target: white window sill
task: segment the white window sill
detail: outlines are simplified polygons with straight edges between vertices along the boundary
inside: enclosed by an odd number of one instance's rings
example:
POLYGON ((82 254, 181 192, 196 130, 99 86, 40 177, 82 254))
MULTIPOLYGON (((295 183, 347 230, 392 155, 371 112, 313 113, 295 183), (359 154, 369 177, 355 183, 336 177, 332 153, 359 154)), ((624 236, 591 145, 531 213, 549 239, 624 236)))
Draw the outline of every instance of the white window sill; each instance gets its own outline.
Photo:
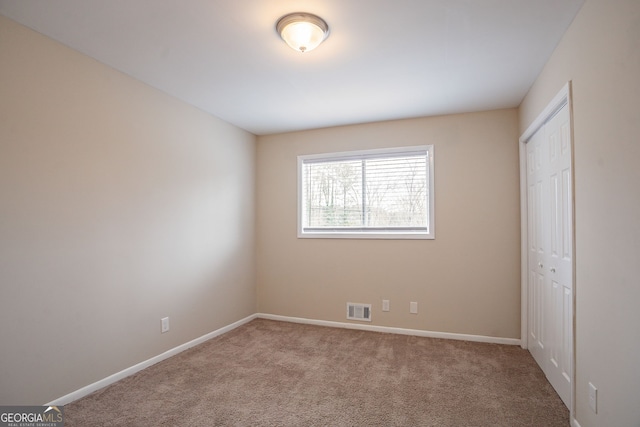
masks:
POLYGON ((298 232, 298 238, 323 239, 375 239, 400 240, 411 239, 432 240, 436 238, 433 234, 412 232, 403 233, 401 232, 391 232, 385 233, 377 232, 365 233, 339 232, 332 231, 328 232, 298 232))

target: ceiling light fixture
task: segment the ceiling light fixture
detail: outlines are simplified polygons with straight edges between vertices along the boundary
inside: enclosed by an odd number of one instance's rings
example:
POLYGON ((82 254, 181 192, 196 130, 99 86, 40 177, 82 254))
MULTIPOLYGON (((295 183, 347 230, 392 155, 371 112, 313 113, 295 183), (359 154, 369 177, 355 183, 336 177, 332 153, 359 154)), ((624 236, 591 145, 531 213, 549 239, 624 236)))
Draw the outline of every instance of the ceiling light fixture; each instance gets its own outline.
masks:
POLYGON ((279 19, 276 25, 276 30, 283 40, 293 49, 303 53, 308 52, 314 49, 324 41, 328 37, 329 31, 327 23, 321 18, 312 14, 299 12, 286 15, 279 19))

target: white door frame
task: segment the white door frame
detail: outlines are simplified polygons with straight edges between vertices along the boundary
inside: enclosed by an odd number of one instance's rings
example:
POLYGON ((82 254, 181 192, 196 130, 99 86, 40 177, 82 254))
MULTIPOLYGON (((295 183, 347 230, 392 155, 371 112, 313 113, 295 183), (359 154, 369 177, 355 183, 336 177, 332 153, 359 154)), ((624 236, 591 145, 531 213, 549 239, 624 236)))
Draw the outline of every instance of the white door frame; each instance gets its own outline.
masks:
POLYGON ((571 387, 571 402, 570 413, 574 418, 575 398, 575 353, 576 349, 575 342, 576 323, 575 316, 576 287, 575 275, 575 186, 573 124, 572 90, 571 84, 569 80, 560 91, 526 130, 519 139, 520 175, 521 241, 521 348, 528 349, 528 225, 527 192, 527 159, 526 144, 538 130, 566 104, 569 110, 570 124, 571 163, 572 198, 571 200, 573 217, 571 226, 573 231, 572 236, 573 253, 572 260, 572 286, 573 292, 572 311, 573 315, 571 387))

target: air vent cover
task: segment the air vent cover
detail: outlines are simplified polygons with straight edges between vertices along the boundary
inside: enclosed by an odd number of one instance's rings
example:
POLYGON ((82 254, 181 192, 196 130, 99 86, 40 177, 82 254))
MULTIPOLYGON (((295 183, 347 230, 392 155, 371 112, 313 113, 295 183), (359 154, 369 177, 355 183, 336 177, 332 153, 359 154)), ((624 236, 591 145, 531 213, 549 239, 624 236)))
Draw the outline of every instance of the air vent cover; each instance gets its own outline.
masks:
POLYGON ((371 322, 371 304, 349 303, 348 301, 347 306, 347 319, 352 320, 367 321, 371 322))

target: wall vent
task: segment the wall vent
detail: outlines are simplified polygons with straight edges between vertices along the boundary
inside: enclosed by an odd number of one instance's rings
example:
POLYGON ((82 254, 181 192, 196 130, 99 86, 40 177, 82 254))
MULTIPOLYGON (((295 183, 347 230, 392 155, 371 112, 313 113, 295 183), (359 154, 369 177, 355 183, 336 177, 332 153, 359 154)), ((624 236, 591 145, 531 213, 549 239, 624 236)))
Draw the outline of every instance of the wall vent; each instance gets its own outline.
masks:
POLYGON ((347 319, 352 320, 367 321, 371 322, 371 304, 349 303, 348 301, 347 306, 347 319))

